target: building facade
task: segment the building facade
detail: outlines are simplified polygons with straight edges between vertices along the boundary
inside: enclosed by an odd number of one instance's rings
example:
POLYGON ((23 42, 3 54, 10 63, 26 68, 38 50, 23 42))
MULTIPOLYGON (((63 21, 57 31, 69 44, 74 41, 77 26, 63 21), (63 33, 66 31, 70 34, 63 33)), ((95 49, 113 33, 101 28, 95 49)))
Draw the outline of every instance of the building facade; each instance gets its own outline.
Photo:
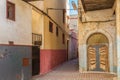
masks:
POLYGON ((28 62, 31 62, 32 44, 32 37, 31 32, 32 34, 32 28, 31 30, 32 25, 29 23, 32 21, 31 12, 31 6, 27 5, 23 1, 19 0, 12 0, 6 1, 8 0, 3 0, 1 1, 0 2, 0 16, 1 14, 0 21, 1 34, 0 47, 1 47, 0 50, 0 71, 1 69, 0 75, 0 79, 3 80, 27 80, 31 78, 31 74, 27 74, 32 72, 31 69, 31 63, 28 62), (27 77, 24 77, 25 76, 27 77))
POLYGON ((19 0, 3 0, 1 1, 0 2, 0 15, 1 15, 0 19, 1 23, 0 28, 1 26, 1 31, 0 38, 1 36, 0 45, 0 67, 2 70, 0 73, 0 79, 3 80, 30 80, 32 76, 44 74, 50 71, 54 68, 67 60, 67 36, 68 36, 65 17, 66 17, 65 8, 66 10, 65 0, 53 0, 49 1, 49 0, 40 1, 24 0, 25 1, 19 0), (50 8, 56 8, 52 10, 50 8), (52 5, 55 4, 57 5, 52 5))
MULTIPOLYGON (((119 27, 119 18, 118 20, 119 14, 118 10, 120 3, 119 5, 119 0, 113 1, 115 0, 107 1, 107 0, 104 2, 100 1, 96 2, 95 0, 91 1, 83 0, 79 0, 79 9, 78 7, 79 15, 79 20, 78 18, 79 24, 79 49, 78 47, 79 53, 79 71, 82 72, 86 72, 87 70, 88 74, 90 72, 91 74, 95 73, 97 74, 98 73, 104 74, 104 77, 100 77, 104 80, 106 79, 111 80, 117 75, 117 79, 114 80, 119 80, 119 50, 118 51, 119 45, 118 47, 119 41, 118 37, 119 27), (107 78, 106 75, 106 74, 111 75, 107 78), (111 77, 110 76, 114 75, 115 76, 111 77), (100 4, 102 5, 97 5, 100 4), (94 4, 96 5, 93 5, 94 4), (105 7, 102 7, 103 6, 105 7)), ((92 79, 96 79, 95 78, 91 75, 92 79)), ((100 79, 99 75, 97 80, 101 80, 100 79)))

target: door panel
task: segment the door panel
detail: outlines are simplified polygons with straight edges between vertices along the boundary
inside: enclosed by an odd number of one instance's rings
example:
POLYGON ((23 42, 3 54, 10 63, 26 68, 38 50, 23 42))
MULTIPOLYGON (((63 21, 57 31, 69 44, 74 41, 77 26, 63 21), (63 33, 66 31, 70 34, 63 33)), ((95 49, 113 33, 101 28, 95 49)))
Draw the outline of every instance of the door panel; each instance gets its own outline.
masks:
POLYGON ((91 71, 109 71, 108 62, 108 47, 105 45, 92 45, 94 46, 89 46, 88 49, 88 70, 91 71))
POLYGON ((100 68, 104 70, 104 71, 108 71, 108 50, 107 46, 102 46, 99 48, 100 60, 100 68))
POLYGON ((96 68, 96 55, 95 48, 91 46, 88 48, 88 62, 89 70, 92 70, 96 68))

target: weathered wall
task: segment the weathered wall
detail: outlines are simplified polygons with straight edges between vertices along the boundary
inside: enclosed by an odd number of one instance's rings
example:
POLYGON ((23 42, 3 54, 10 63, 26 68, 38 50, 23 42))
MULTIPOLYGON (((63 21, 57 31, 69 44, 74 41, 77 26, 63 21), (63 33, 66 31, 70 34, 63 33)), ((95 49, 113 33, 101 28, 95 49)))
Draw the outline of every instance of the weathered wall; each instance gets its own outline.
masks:
POLYGON ((31 45, 32 43, 32 38, 31 36, 32 30, 31 26, 32 28, 31 21, 32 20, 31 13, 31 7, 22 1, 20 0, 8 0, 10 1, 14 3, 15 3, 16 9, 15 8, 16 12, 15 10, 16 16, 15 21, 8 20, 6 17, 6 0, 2 0, 1 2, 0 0, 0 16, 1 14, 0 19, 0 34, 1 32, 0 36, 1 40, 0 38, 0 44, 8 44, 8 41, 14 41, 15 44, 27 45, 31 45))
POLYGON ((109 42, 109 61, 110 71, 112 72, 116 72, 116 45, 115 43, 116 39, 115 34, 116 36, 116 29, 115 18, 112 14, 112 12, 109 8, 108 10, 101 10, 88 12, 83 15, 83 21, 86 21, 83 23, 81 23, 80 19, 79 22, 79 67, 80 71, 86 71, 87 69, 87 43, 86 43, 89 36, 95 33, 101 33, 103 34, 108 38, 109 42), (111 20, 112 21, 107 21, 107 20, 111 20))
POLYGON ((32 75, 31 64, 31 52, 32 54, 31 49, 32 51, 31 47, 27 46, 8 46, 0 45, 0 70, 1 68, 0 72, 1 70, 0 75, 0 80, 30 80, 32 75), (23 59, 28 59, 28 63, 26 66, 22 65, 27 63, 23 63, 23 59))

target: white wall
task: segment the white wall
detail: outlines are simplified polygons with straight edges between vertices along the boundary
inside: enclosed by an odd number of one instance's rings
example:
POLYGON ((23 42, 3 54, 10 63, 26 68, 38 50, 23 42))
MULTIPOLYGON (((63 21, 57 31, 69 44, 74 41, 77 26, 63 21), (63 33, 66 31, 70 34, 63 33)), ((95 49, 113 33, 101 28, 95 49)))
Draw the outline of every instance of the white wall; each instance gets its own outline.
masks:
POLYGON ((31 35, 32 31, 31 28, 32 30, 31 21, 32 20, 31 17, 32 19, 31 15, 31 11, 32 11, 30 6, 28 5, 24 2, 20 0, 9 0, 10 1, 14 3, 15 3, 16 9, 15 11, 16 15, 15 21, 13 21, 6 19, 6 2, 7 0, 0 0, 0 44, 8 44, 8 41, 14 41, 14 44, 30 45, 32 44, 32 39, 31 35))

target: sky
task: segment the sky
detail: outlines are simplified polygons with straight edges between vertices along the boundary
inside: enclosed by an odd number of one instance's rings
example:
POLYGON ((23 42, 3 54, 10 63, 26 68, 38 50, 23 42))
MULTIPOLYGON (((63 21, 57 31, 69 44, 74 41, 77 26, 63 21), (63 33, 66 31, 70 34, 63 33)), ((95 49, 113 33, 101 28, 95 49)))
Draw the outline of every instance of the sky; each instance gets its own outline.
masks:
MULTIPOLYGON (((74 1, 75 2, 77 7, 78 7, 78 0, 69 0, 70 9, 74 9, 71 2, 74 1)), ((75 15, 78 14, 77 10, 70 10, 69 14, 71 15, 75 15)))

